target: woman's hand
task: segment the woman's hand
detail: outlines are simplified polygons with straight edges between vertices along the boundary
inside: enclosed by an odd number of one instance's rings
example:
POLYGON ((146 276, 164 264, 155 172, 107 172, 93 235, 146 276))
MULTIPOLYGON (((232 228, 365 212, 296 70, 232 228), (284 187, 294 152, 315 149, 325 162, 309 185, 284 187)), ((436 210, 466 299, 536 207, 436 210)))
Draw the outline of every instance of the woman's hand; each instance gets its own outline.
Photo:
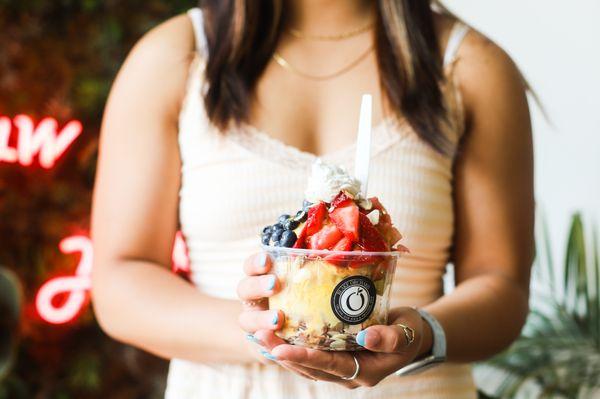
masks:
MULTIPOLYGON (((337 383, 351 389, 363 386, 370 387, 376 385, 383 379, 397 370, 413 361, 419 355, 428 352, 431 348, 431 333, 427 324, 422 319, 418 312, 412 308, 397 308, 390 311, 389 318, 391 322, 389 326, 379 325, 369 327, 358 334, 357 341, 369 351, 353 352, 333 352, 317 350, 275 342, 266 341, 266 347, 273 358, 283 366, 307 378, 337 383), (354 375, 356 367, 352 354, 356 357, 360 365, 360 371, 356 379, 349 381, 340 378, 354 375), (411 329, 414 334, 411 340, 411 329), (400 324, 409 328, 403 328, 400 324)), ((268 337, 273 333, 258 331, 256 335, 268 337)))
POLYGON ((268 298, 277 292, 280 288, 278 280, 274 274, 269 274, 272 265, 269 256, 264 252, 249 257, 244 264, 244 272, 248 276, 239 282, 237 289, 237 293, 242 302, 243 310, 238 320, 241 327, 247 334, 247 338, 250 343, 251 350, 257 359, 264 363, 269 362, 271 356, 262 348, 257 349, 254 344, 262 346, 286 343, 274 335, 273 331, 279 329, 283 324, 285 316, 282 311, 269 309, 268 304, 268 298), (260 330, 260 334, 254 335, 260 330))
MULTIPOLYGON (((267 350, 287 343, 283 340, 273 333, 283 326, 285 315, 281 310, 268 309, 268 298, 278 292, 281 287, 279 282, 274 274, 269 274, 272 264, 271 260, 265 252, 248 257, 244 265, 244 272, 248 276, 238 284, 237 293, 242 302, 243 310, 238 319, 241 328, 248 333, 246 337, 249 343, 251 352, 256 359, 264 364, 271 364, 277 359, 267 350)), ((280 365, 287 369, 298 373, 307 378, 316 379, 291 366, 279 361, 280 365)))
POLYGON ((398 308, 391 310, 389 315, 390 325, 382 325, 372 326, 360 332, 357 337, 357 342, 368 350, 360 352, 335 352, 316 350, 288 344, 273 333, 283 325, 285 314, 279 310, 269 309, 267 298, 275 294, 280 288, 279 282, 275 275, 270 273, 272 262, 265 252, 249 257, 243 266, 247 277, 239 283, 237 291, 243 305, 243 311, 239 317, 239 324, 246 333, 249 341, 260 346, 255 353, 261 362, 276 362, 287 369, 309 379, 334 382, 351 389, 361 386, 373 386, 392 373, 410 362, 420 354, 429 350, 431 346, 431 335, 421 317, 413 308, 398 308), (360 371, 356 379, 349 381, 340 378, 353 375, 356 367, 352 354, 355 355, 360 365, 360 371))

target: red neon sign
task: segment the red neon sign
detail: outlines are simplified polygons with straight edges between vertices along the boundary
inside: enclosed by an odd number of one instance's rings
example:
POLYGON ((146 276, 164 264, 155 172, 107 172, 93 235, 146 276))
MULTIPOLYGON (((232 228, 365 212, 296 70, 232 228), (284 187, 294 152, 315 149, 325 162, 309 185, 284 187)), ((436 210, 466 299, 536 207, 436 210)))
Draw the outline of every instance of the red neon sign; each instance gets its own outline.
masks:
POLYGON ((59 248, 62 253, 69 254, 77 252, 81 252, 81 257, 74 276, 64 277, 56 277, 46 282, 39 290, 36 297, 36 307, 41 317, 50 324, 60 324, 65 323, 75 318, 83 308, 88 298, 88 294, 91 287, 91 277, 93 250, 92 244, 90 239, 84 236, 73 236, 63 239, 59 244, 59 248), (53 303, 53 299, 57 296, 67 292, 67 298, 62 305, 56 307, 53 303))
MULTIPOLYGON (((93 248, 91 240, 84 236, 72 236, 64 239, 59 243, 59 250, 65 254, 80 253, 81 257, 74 276, 58 277, 53 278, 44 283, 38 291, 35 302, 37 311, 42 319, 51 324, 63 324, 74 320, 81 312, 88 301, 91 287, 91 275, 93 260, 93 248), (66 300, 60 305, 53 303, 57 296, 67 294, 66 300)), ((177 233, 175 240, 172 257, 174 272, 189 273, 190 264, 184 239, 181 233, 177 233)))
POLYGON ((11 121, 7 116, 0 116, 0 163, 17 163, 23 166, 31 166, 36 155, 41 166, 46 169, 52 168, 60 157, 72 144, 81 133, 83 128, 81 122, 75 120, 68 122, 59 132, 57 120, 49 117, 43 119, 35 126, 32 118, 25 115, 18 115, 11 121), (11 133, 16 134, 18 138, 16 147, 10 147, 10 141, 11 133), (16 129, 12 130, 13 124, 16 129))

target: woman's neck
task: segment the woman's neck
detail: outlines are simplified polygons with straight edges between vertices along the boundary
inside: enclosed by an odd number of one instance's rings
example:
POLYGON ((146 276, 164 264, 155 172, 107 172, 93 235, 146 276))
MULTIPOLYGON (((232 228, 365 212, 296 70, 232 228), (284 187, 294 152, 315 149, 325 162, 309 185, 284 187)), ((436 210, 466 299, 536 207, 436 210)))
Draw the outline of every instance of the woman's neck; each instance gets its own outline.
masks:
POLYGON ((373 21, 373 1, 367 0, 287 0, 286 5, 289 10, 289 16, 288 23, 290 28, 296 29, 309 34, 317 34, 322 35, 343 33, 350 30, 359 28, 373 21))

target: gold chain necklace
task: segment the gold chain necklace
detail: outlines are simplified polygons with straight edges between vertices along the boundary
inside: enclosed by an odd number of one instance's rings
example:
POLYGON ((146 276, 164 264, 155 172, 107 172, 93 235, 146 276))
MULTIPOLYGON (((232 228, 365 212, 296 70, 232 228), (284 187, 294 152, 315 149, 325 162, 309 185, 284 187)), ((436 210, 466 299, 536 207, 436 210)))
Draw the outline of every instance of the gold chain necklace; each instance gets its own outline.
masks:
POLYGON ((371 29, 374 25, 373 23, 369 23, 369 24, 363 27, 347 32, 341 34, 327 35, 312 35, 304 33, 296 29, 289 29, 289 33, 294 37, 301 39, 315 40, 320 41, 339 41, 353 37, 363 33, 371 29))
POLYGON ((322 81, 331 79, 339 76, 347 72, 356 66, 368 56, 374 48, 372 44, 367 50, 360 54, 360 56, 339 70, 329 74, 323 75, 314 75, 306 73, 295 67, 291 64, 277 52, 274 52, 272 57, 274 61, 284 69, 295 74, 307 79, 318 81, 322 81))

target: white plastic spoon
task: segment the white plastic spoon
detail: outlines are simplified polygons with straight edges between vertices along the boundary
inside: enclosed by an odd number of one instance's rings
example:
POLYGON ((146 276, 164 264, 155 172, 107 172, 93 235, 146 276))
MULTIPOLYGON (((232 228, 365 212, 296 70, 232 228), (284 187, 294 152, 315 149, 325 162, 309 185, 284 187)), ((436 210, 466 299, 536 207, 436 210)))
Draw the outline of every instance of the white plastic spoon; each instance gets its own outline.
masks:
POLYGON ((361 182, 361 195, 363 198, 367 198, 369 170, 371 152, 372 108, 372 96, 369 94, 364 94, 362 97, 356 146, 355 167, 355 177, 361 182))

